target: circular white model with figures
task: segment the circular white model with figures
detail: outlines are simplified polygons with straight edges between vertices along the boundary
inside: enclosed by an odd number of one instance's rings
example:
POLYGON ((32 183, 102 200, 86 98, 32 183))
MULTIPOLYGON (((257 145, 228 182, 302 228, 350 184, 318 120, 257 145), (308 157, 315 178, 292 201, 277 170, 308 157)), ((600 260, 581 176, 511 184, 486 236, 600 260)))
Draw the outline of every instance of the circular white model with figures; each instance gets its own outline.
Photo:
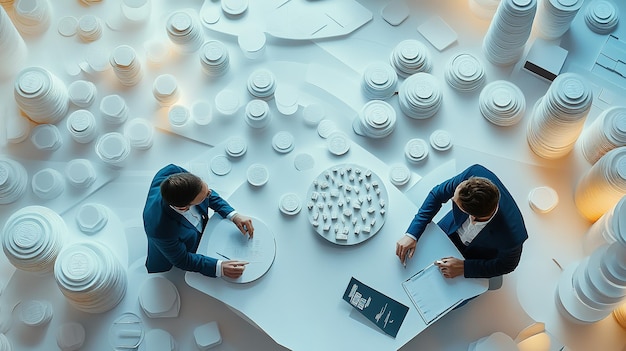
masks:
POLYGON ((328 241, 341 245, 354 245, 362 242, 372 237, 380 230, 384 223, 388 207, 387 203, 388 195, 384 184, 380 177, 365 167, 351 164, 340 164, 332 167, 324 171, 313 180, 305 200, 309 220, 315 231, 328 241))

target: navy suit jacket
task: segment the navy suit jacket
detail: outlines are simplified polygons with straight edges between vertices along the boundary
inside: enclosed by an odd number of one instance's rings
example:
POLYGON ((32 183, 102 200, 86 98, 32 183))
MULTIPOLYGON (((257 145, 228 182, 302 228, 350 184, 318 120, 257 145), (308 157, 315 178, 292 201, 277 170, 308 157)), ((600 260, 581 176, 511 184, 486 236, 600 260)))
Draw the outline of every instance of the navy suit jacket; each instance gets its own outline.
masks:
MULTIPOLYGON (((148 251, 145 265, 149 273, 169 271, 173 265, 183 270, 198 272, 207 276, 216 277, 217 259, 196 253, 202 233, 183 216, 172 209, 163 199, 160 192, 160 183, 170 175, 188 171, 178 166, 171 164, 158 171, 151 183, 143 213, 144 228, 148 239, 148 251)), ((204 228, 208 220, 207 213, 209 207, 224 218, 234 209, 213 190, 210 196, 198 205, 202 213, 202 228, 204 228)))
MULTIPOLYGON (((498 187, 500 192, 499 207, 497 213, 467 247, 462 244, 457 246, 465 258, 464 269, 464 276, 474 278, 479 277, 488 278, 512 272, 517 266, 521 257, 523 242, 529 237, 520 210, 509 192, 496 175, 481 165, 476 164, 469 167, 459 174, 434 187, 430 192, 412 221, 407 232, 419 239, 427 226, 445 203, 453 197, 456 187, 463 181, 473 176, 488 178, 498 187)), ((453 201, 452 208, 438 224, 448 236, 455 235, 460 226, 468 219, 468 215, 459 209, 453 201)))

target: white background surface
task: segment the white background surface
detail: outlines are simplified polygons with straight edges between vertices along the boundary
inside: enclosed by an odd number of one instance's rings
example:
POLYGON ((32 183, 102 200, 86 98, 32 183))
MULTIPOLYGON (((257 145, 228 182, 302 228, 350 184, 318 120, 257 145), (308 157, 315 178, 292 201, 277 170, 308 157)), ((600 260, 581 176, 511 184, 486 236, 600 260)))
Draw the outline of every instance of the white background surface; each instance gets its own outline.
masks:
MULTIPOLYGON (((379 16, 383 1, 365 0, 359 2, 373 13, 373 20, 349 35, 314 42, 285 40, 269 37, 264 59, 249 62, 238 48, 235 35, 219 33, 219 27, 204 30, 205 39, 216 39, 225 43, 231 53, 231 68, 226 76, 212 80, 203 75, 197 55, 171 55, 160 69, 146 66, 143 45, 148 40, 168 41, 164 28, 165 18, 174 9, 201 9, 202 0, 153 1, 152 15, 146 24, 123 32, 104 28, 101 40, 87 44, 74 37, 60 37, 55 28, 62 16, 93 14, 104 19, 117 14, 119 1, 107 0, 88 7, 72 0, 52 1, 51 27, 41 35, 25 36, 29 54, 25 62, 7 63, 21 67, 42 65, 68 84, 77 79, 93 80, 99 93, 90 110, 98 117, 98 102, 107 94, 118 93, 127 100, 132 118, 147 118, 157 126, 154 146, 146 151, 133 150, 123 171, 111 171, 99 163, 93 148, 95 143, 80 145, 72 141, 62 120, 58 125, 65 139, 62 148, 50 154, 37 151, 28 139, 20 144, 2 144, 2 153, 24 164, 30 177, 41 168, 52 167, 61 171, 71 158, 90 158, 99 171, 97 184, 84 193, 68 190, 57 199, 47 202, 37 199, 29 190, 24 198, 13 204, 0 206, 0 224, 14 211, 31 203, 48 206, 61 214, 69 226, 68 240, 98 240, 111 246, 128 269, 129 289, 123 302, 110 312, 94 316, 76 311, 64 299, 51 276, 40 278, 14 270, 2 254, 0 258, 0 281, 5 287, 0 298, 0 325, 17 350, 54 350, 57 326, 68 321, 82 322, 88 332, 84 350, 108 350, 107 335, 111 322, 126 310, 141 315, 147 328, 162 328, 172 333, 182 350, 194 350, 192 328, 210 321, 218 321, 224 342, 220 350, 275 350, 281 348, 271 338, 247 323, 221 303, 185 285, 183 272, 175 269, 164 275, 175 283, 181 294, 181 313, 177 319, 150 319, 141 314, 136 294, 145 278, 145 239, 141 226, 141 213, 150 179, 157 170, 168 163, 177 163, 202 176, 226 198, 240 186, 247 186, 245 171, 250 164, 261 162, 269 167, 271 188, 281 185, 277 159, 288 160, 298 154, 327 148, 314 129, 304 125, 301 117, 302 107, 314 102, 323 104, 329 118, 354 141, 386 164, 405 163, 403 147, 410 138, 426 139, 435 129, 445 129, 452 135, 453 149, 442 153, 431 149, 427 160, 419 165, 406 164, 421 179, 412 190, 409 186, 400 188, 417 207, 431 186, 471 164, 480 162, 497 173, 517 200, 524 215, 530 236, 518 270, 505 277, 503 289, 486 293, 458 311, 453 311, 408 343, 403 349, 462 350, 472 341, 500 330, 513 337, 533 320, 544 322, 555 339, 575 350, 622 350, 626 342, 626 332, 610 317, 592 325, 575 325, 562 318, 554 306, 554 292, 560 272, 553 258, 564 267, 585 257, 581 241, 589 225, 577 212, 572 199, 576 182, 589 167, 578 149, 559 161, 544 161, 533 155, 527 145, 525 132, 532 104, 543 95, 549 85, 517 67, 498 68, 488 64, 481 52, 481 41, 490 23, 473 16, 466 1, 415 1, 413 14, 398 27, 392 27, 379 16), (365 101, 359 86, 360 73, 371 61, 386 61, 396 43, 411 37, 428 44, 434 59, 433 73, 441 82, 444 97, 442 108, 433 118, 417 122, 401 114, 395 97, 388 100, 398 113, 398 126, 391 136, 377 141, 354 135, 350 122, 365 101), (248 75, 257 68, 269 68, 279 81, 299 88, 301 109, 292 117, 279 114, 271 101, 273 120, 264 130, 253 130, 243 121, 243 107, 234 117, 216 116, 208 126, 171 130, 167 121, 167 109, 160 109, 151 93, 152 82, 159 74, 170 73, 176 76, 182 93, 180 103, 189 106, 200 99, 213 103, 214 96, 225 87, 237 91, 244 104, 250 99, 245 88, 248 75), (487 82, 506 78, 519 86, 526 96, 527 112, 520 124, 506 128, 496 127, 485 120, 478 110, 478 93, 458 93, 445 84, 443 72, 448 59, 460 52, 474 53, 486 66, 487 82), (79 64, 96 49, 106 53, 122 43, 133 46, 142 61, 145 77, 135 88, 124 88, 118 84, 112 71, 96 76, 84 73, 74 78, 65 73, 65 64, 79 64), (46 299, 53 303, 54 315, 50 325, 30 329, 11 319, 11 308, 21 299, 46 299), (223 178, 210 173, 208 166, 213 155, 223 154, 223 143, 230 135, 244 136, 249 142, 247 155, 233 162, 232 172, 223 178), (80 203, 95 202, 109 206, 110 221, 102 231, 89 237, 79 231, 74 217, 80 203), (436 13, 458 33, 458 41, 439 53, 415 29, 436 13), (549 214, 537 215, 527 206, 526 197, 535 186, 552 186, 560 196, 559 206, 549 214), (284 129, 297 136, 295 151, 281 156, 271 148, 271 136, 284 129)), ((596 98, 601 94, 617 104, 624 89, 588 73, 607 37, 592 33, 582 21, 587 0, 560 44, 570 52, 563 71, 583 73, 591 82, 596 97, 587 125, 609 104, 596 98)), ((13 97, 13 78, 0 81, 0 140, 8 119, 19 116, 13 97)), ((277 213, 281 191, 264 195, 275 200, 259 205, 252 200, 232 203, 238 210, 256 217, 258 206, 274 206, 277 213)), ((257 25, 252 4, 242 20, 222 20, 227 33, 257 25)), ((122 129, 97 119, 101 133, 122 129)), ((393 258, 394 246, 377 248, 379 255, 393 258)), ((413 208, 400 210, 407 227, 414 213, 413 208)), ((624 26, 619 25, 615 36, 626 37, 624 26)), ((300 235, 317 235, 309 228, 302 228, 300 235)), ((316 331, 292 329, 294 334, 312 333, 316 331)), ((314 2, 321 6, 330 6, 330 0, 314 2)), ((207 0, 208 6, 219 6, 219 1, 207 0)), ((399 236, 403 233, 383 232, 379 234, 399 236)), ((310 180, 304 179, 300 187, 307 188, 310 180)), ((313 1, 298 0, 310 7, 313 1)), ((352 268, 341 266, 347 275, 352 268)), ((316 249, 298 247, 291 250, 316 249)))

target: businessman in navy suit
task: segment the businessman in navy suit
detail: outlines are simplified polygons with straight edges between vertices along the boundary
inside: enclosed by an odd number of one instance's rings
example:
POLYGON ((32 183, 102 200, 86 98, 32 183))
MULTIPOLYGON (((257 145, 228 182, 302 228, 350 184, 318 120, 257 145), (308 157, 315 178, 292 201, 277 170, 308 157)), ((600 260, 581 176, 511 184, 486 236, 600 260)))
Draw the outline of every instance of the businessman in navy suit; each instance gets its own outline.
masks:
POLYGON ((243 235, 248 235, 252 240, 254 232, 252 221, 249 217, 239 214, 223 199, 202 180, 181 167, 171 164, 158 171, 151 183, 143 213, 144 226, 148 241, 148 251, 145 265, 149 273, 164 272, 175 266, 183 270, 197 272, 207 276, 214 277, 226 276, 232 278, 236 278, 242 275, 247 262, 234 260, 220 260, 196 253, 204 229, 209 219, 208 214, 208 208, 212 209, 222 217, 230 219, 239 229, 243 235))
POLYGON ((517 266, 521 257, 523 243, 528 236, 522 215, 512 196, 496 175, 486 168, 477 164, 469 167, 459 174, 434 187, 429 193, 418 212, 414 217, 406 233, 396 244, 396 254, 402 263, 413 255, 416 244, 426 227, 432 220, 445 202, 452 199, 452 208, 438 224, 462 254, 463 258, 451 257, 443 258, 436 263, 445 277, 452 278, 461 275, 468 278, 490 278, 512 272, 517 266))

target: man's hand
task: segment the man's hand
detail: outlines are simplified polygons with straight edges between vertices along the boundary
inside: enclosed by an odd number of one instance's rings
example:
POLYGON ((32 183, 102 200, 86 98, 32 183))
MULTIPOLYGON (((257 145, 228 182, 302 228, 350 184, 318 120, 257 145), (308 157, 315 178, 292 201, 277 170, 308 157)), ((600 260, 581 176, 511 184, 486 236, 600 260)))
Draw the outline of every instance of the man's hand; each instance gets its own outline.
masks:
POLYGON ((402 264, 404 264, 408 258, 412 258, 415 251, 416 244, 416 240, 415 240, 409 236, 404 235, 401 239, 397 241, 396 246, 396 254, 399 258, 402 264))
POLYGON ((222 271, 222 275, 234 279, 239 277, 244 273, 245 267, 250 262, 233 260, 228 260, 221 263, 222 271))
POLYGON ((250 239, 253 238, 254 229, 251 218, 240 214, 236 214, 232 219, 233 222, 238 228, 245 237, 246 233, 248 235, 250 239))
POLYGON ((438 259, 435 263, 439 268, 443 276, 447 278, 454 278, 458 276, 464 276, 464 260, 452 257, 446 257, 439 260, 438 259))

